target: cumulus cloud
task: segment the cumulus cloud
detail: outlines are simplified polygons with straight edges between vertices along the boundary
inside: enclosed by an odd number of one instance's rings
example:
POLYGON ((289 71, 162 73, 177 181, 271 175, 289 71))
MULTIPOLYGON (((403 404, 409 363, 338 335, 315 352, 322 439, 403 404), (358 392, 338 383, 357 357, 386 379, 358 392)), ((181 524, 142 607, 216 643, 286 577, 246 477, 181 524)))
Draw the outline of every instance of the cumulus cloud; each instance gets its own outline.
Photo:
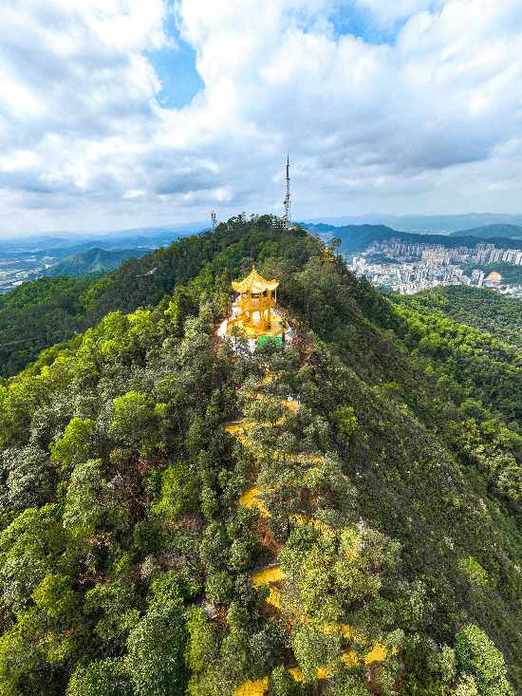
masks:
POLYGON ((174 5, 179 38, 192 46, 204 88, 183 109, 161 107, 161 82, 152 57, 158 49, 177 52, 176 40, 167 29, 174 16, 164 0, 13 0, 0 6, 0 222, 0 234, 25 229, 110 227, 205 218, 210 207, 218 207, 224 215, 240 210, 280 210, 281 162, 287 149, 293 154, 297 212, 304 217, 386 210, 392 212, 453 211, 485 208, 516 211, 522 162, 519 154, 522 129, 522 9, 518 0, 352 0, 266 0, 261 9, 258 0, 180 0, 174 5), (337 31, 336 17, 358 5, 381 27, 396 27, 380 41, 337 31))

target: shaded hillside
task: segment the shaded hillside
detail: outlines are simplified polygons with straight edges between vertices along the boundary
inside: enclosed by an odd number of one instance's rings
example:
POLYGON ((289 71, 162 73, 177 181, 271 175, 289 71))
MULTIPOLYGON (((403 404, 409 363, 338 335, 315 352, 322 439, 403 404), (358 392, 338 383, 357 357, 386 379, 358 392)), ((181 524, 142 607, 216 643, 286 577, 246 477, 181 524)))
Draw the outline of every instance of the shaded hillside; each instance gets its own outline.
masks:
MULTIPOLYGON (((501 381, 511 363, 513 379, 520 380, 520 354, 462 326, 459 342, 434 345, 445 329, 415 310, 391 304, 364 282, 357 281, 321 243, 302 231, 282 232, 269 217, 252 222, 238 219, 167 254, 139 262, 150 266, 151 290, 140 284, 130 301, 145 297, 158 305, 128 314, 113 312, 68 345, 47 350, 33 366, 0 387, 0 438, 2 469, 0 556, 0 692, 4 694, 67 694, 71 696, 239 696, 243 694, 353 696, 399 693, 414 696, 510 696, 503 660, 517 689, 522 687, 520 480, 522 445, 519 420, 521 393, 514 388, 511 403, 488 396, 479 375, 457 369, 458 351, 501 381), (215 339, 215 328, 229 307, 229 280, 249 270, 254 259, 261 273, 281 279, 280 300, 296 331, 296 343, 288 349, 236 354, 215 339)), ((91 296, 93 312, 127 287, 121 270, 91 296)))
POLYGON ((522 300, 503 295, 492 290, 460 286, 453 286, 445 288, 436 288, 432 290, 423 292, 411 298, 411 304, 429 311, 437 311, 457 321, 487 332, 500 339, 522 346, 522 300))
POLYGON ((94 281, 83 278, 44 278, 26 283, 8 293, 0 296, 0 377, 13 375, 37 358, 42 349, 69 338, 86 327, 82 302, 82 294, 94 281))

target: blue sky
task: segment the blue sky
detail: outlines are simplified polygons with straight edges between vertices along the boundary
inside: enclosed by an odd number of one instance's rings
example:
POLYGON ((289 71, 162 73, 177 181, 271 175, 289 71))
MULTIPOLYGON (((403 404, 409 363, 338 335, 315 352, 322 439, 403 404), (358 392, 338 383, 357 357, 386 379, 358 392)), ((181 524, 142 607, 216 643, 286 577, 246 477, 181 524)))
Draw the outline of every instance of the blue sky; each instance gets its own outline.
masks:
POLYGON ((162 88, 158 94, 158 102, 166 108, 181 108, 189 104, 194 96, 204 88, 204 84, 197 70, 196 63, 197 54, 195 49, 181 37, 176 18, 176 7, 169 2, 164 21, 164 31, 168 44, 159 49, 150 51, 147 54, 162 84, 162 88))
POLYGON ((176 46, 168 46, 151 52, 147 54, 162 84, 162 88, 158 95, 158 100, 161 105, 167 108, 180 108, 189 104, 194 96, 205 87, 196 67, 196 52, 190 45, 174 34, 176 38, 176 46))
POLYGON ((213 208, 221 219, 238 212, 281 212, 285 152, 291 152, 295 216, 304 218, 381 212, 395 214, 490 212, 519 213, 522 164, 522 8, 519 0, 340 0, 166 0, 29 0, 0 4, 0 236, 60 230, 89 231, 205 220, 213 208))
POLYGON ((331 21, 336 30, 337 35, 353 35, 361 38, 370 43, 393 43, 400 30, 404 20, 400 20, 393 22, 391 26, 383 26, 377 22, 368 9, 357 7, 354 3, 350 3, 340 7, 331 15, 331 21))

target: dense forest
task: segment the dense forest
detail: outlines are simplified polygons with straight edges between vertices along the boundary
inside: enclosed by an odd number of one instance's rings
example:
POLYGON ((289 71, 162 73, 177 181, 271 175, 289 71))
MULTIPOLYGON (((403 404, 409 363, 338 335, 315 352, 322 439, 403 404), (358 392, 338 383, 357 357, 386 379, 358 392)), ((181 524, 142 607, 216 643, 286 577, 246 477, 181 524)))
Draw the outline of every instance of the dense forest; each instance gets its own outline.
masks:
MULTIPOLYGON (((190 280, 200 273, 205 264, 225 250, 232 240, 236 243, 237 248, 235 261, 253 253, 248 238, 240 241, 241 231, 222 228, 213 235, 202 235, 181 239, 142 258, 130 260, 112 273, 99 277, 65 278, 44 278, 27 283, 0 297, 0 376, 12 376, 37 358, 41 350, 66 340, 95 324, 111 311, 132 311, 140 307, 152 307, 174 289, 175 285, 190 280)), ((231 267, 231 262, 226 258, 224 262, 231 267)))
POLYGON ((458 322, 491 334, 499 339, 522 346, 522 300, 501 294, 493 290, 481 288, 462 286, 440 287, 420 293, 410 299, 409 303, 423 311, 436 311, 458 322))
POLYGON ((98 280, 40 281, 11 294, 0 311, 25 311, 59 289, 70 301, 75 324, 20 373, 0 382, 0 623, 0 696, 58 695, 79 696, 394 696, 508 696, 522 691, 522 540, 520 524, 522 485, 522 353, 517 345, 461 323, 430 304, 383 297, 366 282, 356 280, 333 250, 301 229, 283 230, 275 218, 233 218, 213 232, 183 240, 98 280), (280 279, 279 302, 296 335, 284 350, 270 343, 254 353, 216 339, 216 327, 230 307, 230 281, 249 271, 254 261, 262 274, 280 279))
POLYGON ((67 339, 87 328, 82 298, 83 294, 95 281, 87 278, 61 278, 44 278, 24 284, 6 294, 0 296, 0 377, 14 375, 37 358, 41 350, 67 339))

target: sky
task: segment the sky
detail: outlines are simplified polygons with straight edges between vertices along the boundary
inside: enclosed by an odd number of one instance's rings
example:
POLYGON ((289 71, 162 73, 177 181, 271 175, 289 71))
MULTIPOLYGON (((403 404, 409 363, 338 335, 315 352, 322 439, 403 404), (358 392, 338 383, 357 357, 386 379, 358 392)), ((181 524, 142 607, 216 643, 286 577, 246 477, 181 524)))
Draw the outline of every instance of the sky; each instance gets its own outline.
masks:
POLYGON ((475 212, 522 213, 522 3, 518 0, 1 0, 0 17, 0 237, 55 231, 87 232, 208 220, 214 208, 220 220, 239 212, 282 214, 284 160, 288 151, 292 161, 293 216, 298 219, 369 214, 441 214, 475 212))

